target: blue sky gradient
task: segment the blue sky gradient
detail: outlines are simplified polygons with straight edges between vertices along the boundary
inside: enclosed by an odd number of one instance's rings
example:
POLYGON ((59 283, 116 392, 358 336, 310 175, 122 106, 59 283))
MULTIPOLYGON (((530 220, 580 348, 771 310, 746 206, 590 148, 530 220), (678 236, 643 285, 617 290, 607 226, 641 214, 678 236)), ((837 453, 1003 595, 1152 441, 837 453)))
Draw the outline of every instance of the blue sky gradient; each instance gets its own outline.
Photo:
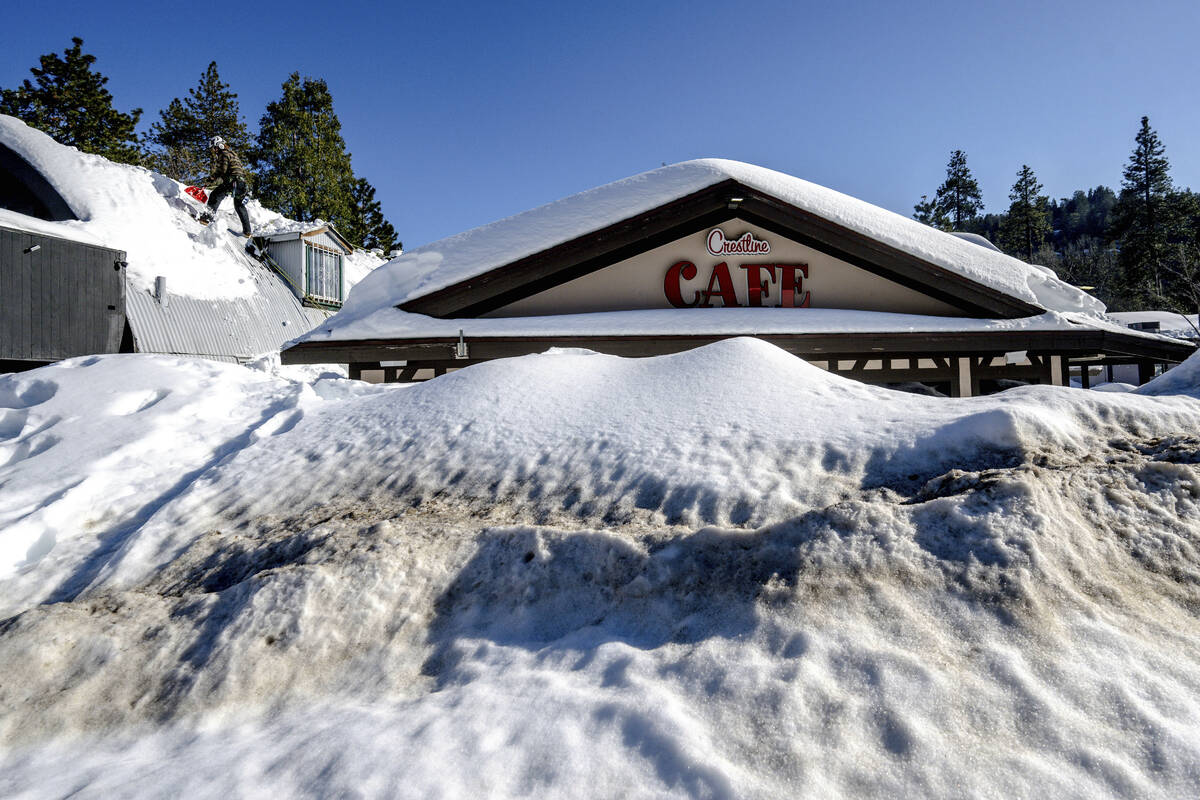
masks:
POLYGON ((45 8, 22 2, 7 8, 0 58, 0 87, 16 87, 43 53, 63 51, 78 34, 97 61, 120 110, 144 107, 142 130, 159 117, 157 111, 192 88, 211 59, 237 94, 251 130, 290 72, 326 79, 357 171, 375 185, 386 214, 410 248, 612 180, 685 159, 710 156, 738 159, 788 172, 908 215, 920 194, 932 194, 943 178, 950 150, 964 149, 990 212, 1007 209, 1007 194, 1022 163, 1031 165, 1052 197, 1102 183, 1117 188, 1143 113, 1164 140, 1176 184, 1200 189, 1200 107, 1197 98, 1200 3, 1182 0, 967 3, 644 2, 364 3, 299 2, 169 4, 59 2, 45 8))

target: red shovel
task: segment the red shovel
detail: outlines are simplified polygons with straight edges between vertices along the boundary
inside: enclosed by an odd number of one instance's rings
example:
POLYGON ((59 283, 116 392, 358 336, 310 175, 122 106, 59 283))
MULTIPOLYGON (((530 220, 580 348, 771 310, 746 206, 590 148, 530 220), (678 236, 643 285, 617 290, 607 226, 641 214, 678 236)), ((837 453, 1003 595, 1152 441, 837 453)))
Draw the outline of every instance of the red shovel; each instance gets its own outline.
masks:
POLYGON ((185 192, 194 198, 202 204, 207 203, 208 198, 207 194, 203 188, 196 186, 189 186, 185 188, 185 192))

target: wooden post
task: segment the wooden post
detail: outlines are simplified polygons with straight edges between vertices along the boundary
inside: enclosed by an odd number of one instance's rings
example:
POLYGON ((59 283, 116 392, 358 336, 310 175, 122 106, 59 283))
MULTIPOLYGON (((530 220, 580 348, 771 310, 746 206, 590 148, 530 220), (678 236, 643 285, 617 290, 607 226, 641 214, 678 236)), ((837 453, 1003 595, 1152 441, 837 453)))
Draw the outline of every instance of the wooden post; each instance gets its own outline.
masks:
POLYGON ((973 385, 972 381, 971 358, 967 357, 959 357, 957 360, 957 376, 954 382, 954 395, 958 397, 971 397, 973 385))
POLYGON ((1049 355, 1050 375, 1050 381, 1051 385, 1060 386, 1066 385, 1064 381, 1064 357, 1060 355, 1049 355))
POLYGON ((1154 377, 1155 364, 1151 361, 1142 360, 1138 362, 1138 378, 1139 386, 1148 382, 1154 377))

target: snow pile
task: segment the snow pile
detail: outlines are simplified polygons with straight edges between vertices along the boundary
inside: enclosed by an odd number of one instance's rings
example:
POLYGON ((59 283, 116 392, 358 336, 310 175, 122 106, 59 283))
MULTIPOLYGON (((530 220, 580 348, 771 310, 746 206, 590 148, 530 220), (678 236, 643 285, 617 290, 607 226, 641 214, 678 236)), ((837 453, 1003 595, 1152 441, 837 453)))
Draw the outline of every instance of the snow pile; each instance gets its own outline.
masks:
POLYGON ((0 793, 226 795, 765 797, 962 796, 1183 797, 1200 791, 1200 624, 1200 401, 1033 386, 979 399, 946 400, 889 392, 828 375, 758 340, 731 340, 692 352, 639 361, 569 350, 478 365, 421 385, 375 387, 323 376, 310 384, 223 365, 136 356, 81 359, 0 380, 0 531, 5 561, 0 566, 0 793))
POLYGON ((1170 369, 1166 372, 1143 385, 1136 390, 1139 394, 1153 396, 1184 395, 1200 399, 1200 351, 1190 356, 1182 363, 1170 369))
MULTIPOLYGON (((228 199, 214 222, 208 227, 201 226, 186 209, 200 207, 183 192, 183 184, 145 169, 117 163, 58 144, 51 137, 12 117, 0 115, 0 142, 21 156, 45 177, 76 213, 77 221, 49 222, 0 208, 0 223, 100 245, 127 252, 127 277, 133 289, 152 291, 156 276, 166 276, 172 293, 203 299, 224 299, 248 297, 256 291, 252 273, 258 266, 242 252, 242 238, 228 231, 241 228, 228 199)), ((269 230, 295 224, 251 199, 248 206, 252 226, 269 230)), ((382 261, 368 253, 357 252, 347 260, 346 279, 350 286, 382 261)))
POLYGON ((541 207, 412 250, 377 270, 351 294, 341 313, 333 321, 335 327, 376 314, 378 327, 389 324, 393 307, 599 229, 731 178, 809 212, 1020 299, 1052 311, 1100 314, 1105 308, 1097 299, 1056 278, 1052 272, 977 245, 842 193, 778 172, 731 160, 703 159, 670 165, 574 195, 541 207))

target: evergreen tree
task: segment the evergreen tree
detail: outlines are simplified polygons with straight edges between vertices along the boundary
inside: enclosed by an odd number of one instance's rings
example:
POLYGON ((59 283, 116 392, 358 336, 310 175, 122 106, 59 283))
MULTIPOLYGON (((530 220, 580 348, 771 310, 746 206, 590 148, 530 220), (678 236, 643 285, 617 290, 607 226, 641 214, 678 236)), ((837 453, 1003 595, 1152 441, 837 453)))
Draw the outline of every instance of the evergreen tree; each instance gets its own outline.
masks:
POLYGON ((123 114, 113 107, 113 97, 104 87, 109 79, 92 69, 97 57, 82 51, 83 39, 72 37, 73 46, 65 50, 63 56, 48 54, 40 57, 40 67, 30 68, 36 82, 26 79, 19 88, 0 90, 0 113, 14 116, 52 136, 60 143, 126 163, 141 163, 142 155, 135 129, 143 110, 135 109, 123 114))
POLYGON ((150 155, 150 166, 171 177, 192 184, 208 173, 208 141, 215 135, 220 135, 238 153, 244 157, 249 155, 252 139, 240 114, 236 93, 230 91, 229 85, 221 81, 216 62, 211 62, 195 88, 190 89, 187 97, 182 100, 176 97, 160 115, 160 120, 150 128, 148 139, 156 146, 150 155))
POLYGON ((381 203, 375 199, 375 189, 365 178, 358 178, 355 182, 351 198, 351 214, 344 226, 339 229, 351 242, 365 249, 381 251, 385 256, 400 245, 394 228, 385 218, 382 212, 381 203))
POLYGON ((1000 232, 1000 239, 1003 247, 1012 252, 1019 253, 1032 264, 1035 251, 1040 247, 1050 229, 1046 209, 1048 198, 1040 194, 1043 188, 1028 165, 1023 165, 1009 195, 1011 203, 1000 232))
POLYGON ((965 230, 968 224, 977 217, 983 206, 980 189, 966 164, 966 154, 960 150, 954 150, 948 163, 946 179, 936 192, 935 201, 941 216, 947 220, 954 230, 965 230))
POLYGON ((914 211, 913 218, 920 222, 942 230, 949 230, 949 224, 937 202, 928 199, 927 195, 922 195, 920 201, 914 205, 914 211))
POLYGON ((351 163, 327 85, 322 79, 302 78, 294 72, 283 84, 281 99, 269 103, 261 121, 255 160, 258 176, 258 196, 264 205, 294 219, 308 221, 321 218, 340 227, 353 225, 352 197, 355 184, 351 163))
POLYGON ((1164 267, 1175 226, 1171 200, 1173 190, 1165 148, 1148 122, 1148 117, 1142 116, 1140 129, 1135 138, 1136 145, 1123 172, 1122 189, 1115 209, 1111 235, 1120 241, 1120 263, 1124 274, 1128 302, 1133 308, 1145 307, 1155 298, 1164 296, 1164 267))

